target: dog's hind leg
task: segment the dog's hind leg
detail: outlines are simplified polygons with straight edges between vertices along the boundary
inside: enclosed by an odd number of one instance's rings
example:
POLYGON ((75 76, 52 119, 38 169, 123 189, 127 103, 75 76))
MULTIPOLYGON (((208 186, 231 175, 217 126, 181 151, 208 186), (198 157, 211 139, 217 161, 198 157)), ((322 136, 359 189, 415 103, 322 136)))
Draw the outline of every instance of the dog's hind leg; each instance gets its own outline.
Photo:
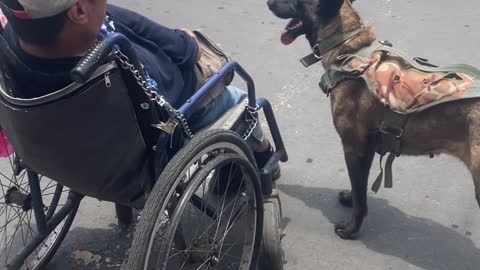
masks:
POLYGON ((470 113, 472 121, 471 121, 468 134, 464 141, 465 143, 462 148, 458 147, 457 157, 463 160, 470 171, 473 179, 476 199, 480 208, 480 121, 478 121, 480 115, 475 112, 477 111, 480 113, 480 106, 477 110, 473 110, 474 113, 470 113))
POLYGON ((473 146, 472 148, 471 146, 470 157, 470 163, 469 165, 471 174, 472 174, 475 190, 476 199, 479 206, 480 208, 480 146, 473 146))

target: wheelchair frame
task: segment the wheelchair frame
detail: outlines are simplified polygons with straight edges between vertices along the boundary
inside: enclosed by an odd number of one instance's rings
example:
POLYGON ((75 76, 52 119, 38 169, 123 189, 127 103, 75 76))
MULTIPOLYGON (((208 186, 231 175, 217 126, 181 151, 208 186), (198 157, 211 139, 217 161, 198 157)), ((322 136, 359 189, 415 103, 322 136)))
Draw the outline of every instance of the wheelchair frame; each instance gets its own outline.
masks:
MULTIPOLYGON (((256 99, 255 86, 252 78, 235 60, 228 63, 216 74, 184 104, 177 110, 188 118, 193 112, 195 105, 210 93, 215 85, 219 81, 232 71, 236 72, 243 80, 247 84, 248 90, 248 107, 263 109, 273 140, 275 147, 275 153, 263 168, 259 168, 263 195, 267 199, 272 196, 273 184, 271 176, 272 169, 279 161, 286 162, 288 157, 272 107, 269 101, 264 98, 256 99)), ((50 213, 45 214, 43 204, 39 178, 37 174, 29 169, 27 169, 28 181, 30 187, 31 205, 37 225, 38 234, 30 240, 18 254, 6 265, 6 269, 11 270, 21 267, 30 254, 35 250, 70 213, 78 208, 83 196, 71 190, 64 205, 54 214, 49 217, 50 213)), ((113 37, 100 44, 88 55, 84 59, 83 64, 88 64, 81 69, 86 72, 83 74, 85 79, 94 72, 99 65, 99 61, 91 59, 100 59, 107 56, 115 45, 119 46, 121 50, 127 52, 128 56, 138 61, 134 55, 130 53, 133 49, 128 42, 122 41, 116 44, 117 38, 113 37)), ((19 161, 16 165, 21 166, 19 161)))

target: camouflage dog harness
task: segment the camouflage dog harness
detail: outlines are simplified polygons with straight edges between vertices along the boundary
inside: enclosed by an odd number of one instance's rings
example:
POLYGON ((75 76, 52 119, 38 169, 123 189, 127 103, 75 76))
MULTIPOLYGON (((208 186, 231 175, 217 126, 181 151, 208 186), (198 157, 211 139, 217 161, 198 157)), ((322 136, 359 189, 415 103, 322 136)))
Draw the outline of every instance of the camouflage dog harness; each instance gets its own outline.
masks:
MULTIPOLYGON (((337 84, 346 79, 363 79, 367 85, 371 93, 375 95, 386 107, 384 118, 377 136, 377 153, 381 154, 380 165, 384 156, 389 153, 385 166, 385 172, 381 164, 380 166, 381 172, 371 188, 375 192, 379 191, 383 178, 385 178, 385 188, 392 188, 392 164, 395 158, 401 154, 401 137, 409 115, 442 103, 469 98, 480 98, 480 71, 470 65, 453 65, 440 67, 431 64, 424 58, 410 58, 400 51, 394 49, 385 42, 379 42, 352 54, 346 54, 338 56, 337 63, 328 69, 322 77, 320 84, 321 89, 328 95, 337 84)), ((312 56, 303 58, 305 60, 310 60, 312 56)), ((307 66, 304 62, 313 63, 314 61, 302 61, 307 66)), ((339 37, 340 41, 346 37, 339 37)))
POLYGON ((328 93, 342 80, 349 79, 362 78, 370 90, 381 102, 394 111, 407 114, 422 111, 429 107, 442 103, 460 99, 480 97, 480 71, 470 65, 453 65, 442 67, 438 67, 421 58, 410 58, 401 52, 383 44, 374 44, 371 46, 363 49, 354 54, 348 54, 340 55, 337 59, 339 64, 332 66, 323 76, 320 85, 324 92, 328 93))

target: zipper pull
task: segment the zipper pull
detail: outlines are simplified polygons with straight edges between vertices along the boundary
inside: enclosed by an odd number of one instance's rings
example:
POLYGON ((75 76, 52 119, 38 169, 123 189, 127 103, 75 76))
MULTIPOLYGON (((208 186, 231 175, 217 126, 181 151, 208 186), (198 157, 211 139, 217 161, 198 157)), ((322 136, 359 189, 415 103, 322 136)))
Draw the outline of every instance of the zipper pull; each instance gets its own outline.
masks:
POLYGON ((105 79, 105 83, 106 87, 110 88, 112 85, 110 78, 110 72, 108 72, 104 74, 105 79))

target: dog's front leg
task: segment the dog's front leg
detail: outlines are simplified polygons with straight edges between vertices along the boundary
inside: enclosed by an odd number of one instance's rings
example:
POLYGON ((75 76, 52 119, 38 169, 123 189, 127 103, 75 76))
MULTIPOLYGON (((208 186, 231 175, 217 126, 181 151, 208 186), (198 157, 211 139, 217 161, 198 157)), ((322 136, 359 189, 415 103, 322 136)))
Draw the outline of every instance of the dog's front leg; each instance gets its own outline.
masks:
POLYGON ((368 210, 367 203, 367 194, 368 176, 375 152, 371 143, 358 141, 355 143, 344 141, 344 151, 346 163, 351 184, 351 193, 343 192, 340 195, 340 200, 347 198, 351 198, 352 212, 352 219, 347 223, 335 224, 335 233, 344 239, 351 239, 359 230, 364 218, 367 214, 368 210))

